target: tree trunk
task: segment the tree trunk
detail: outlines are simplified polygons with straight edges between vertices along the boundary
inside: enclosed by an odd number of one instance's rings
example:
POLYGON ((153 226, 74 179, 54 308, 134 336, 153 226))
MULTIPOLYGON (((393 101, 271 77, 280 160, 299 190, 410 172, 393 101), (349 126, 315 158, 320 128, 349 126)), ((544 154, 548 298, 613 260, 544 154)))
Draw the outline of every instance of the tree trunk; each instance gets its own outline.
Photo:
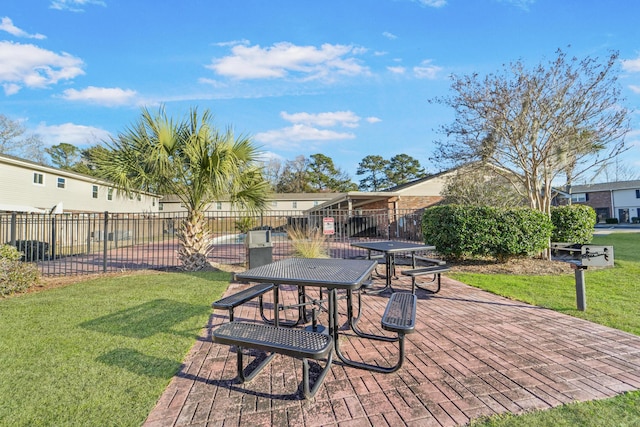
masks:
POLYGON ((210 243, 210 235, 203 212, 193 211, 188 213, 187 217, 181 225, 178 235, 180 246, 178 250, 178 257, 180 261, 181 267, 184 271, 198 271, 210 267, 207 256, 211 248, 210 243))

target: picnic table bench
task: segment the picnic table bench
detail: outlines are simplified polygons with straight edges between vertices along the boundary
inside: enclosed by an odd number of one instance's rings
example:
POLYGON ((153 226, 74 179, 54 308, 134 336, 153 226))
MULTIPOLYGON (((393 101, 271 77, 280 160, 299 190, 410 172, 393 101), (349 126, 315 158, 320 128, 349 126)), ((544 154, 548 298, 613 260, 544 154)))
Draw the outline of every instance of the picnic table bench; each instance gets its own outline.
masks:
POLYGON ((237 373, 239 382, 243 383, 252 379, 269 363, 275 354, 282 354, 302 360, 303 368, 303 392, 306 399, 313 398, 323 381, 331 365, 333 357, 333 340, 331 336, 322 333, 284 327, 234 321, 220 326, 212 332, 213 341, 218 343, 237 346, 237 373), (247 374, 244 373, 243 353, 244 348, 251 348, 271 353, 256 367, 247 374), (326 364, 314 383, 313 387, 310 386, 308 359, 318 360, 326 358, 326 364))
POLYGON ((260 283, 236 293, 220 299, 212 303, 212 307, 215 309, 227 309, 229 312, 229 320, 234 322, 234 309, 239 306, 259 296, 259 304, 261 316, 263 312, 263 295, 274 288, 274 284, 264 283, 260 283))
POLYGON ((430 258, 418 256, 416 256, 414 260, 423 262, 428 264, 427 266, 419 267, 401 271, 402 275, 410 276, 412 280, 412 293, 415 293, 416 287, 432 293, 438 293, 441 288, 441 274, 450 271, 450 269, 444 260, 430 258), (416 278, 425 275, 433 275, 433 280, 424 283, 431 283, 436 282, 437 286, 435 290, 427 288, 422 284, 417 283, 416 278))

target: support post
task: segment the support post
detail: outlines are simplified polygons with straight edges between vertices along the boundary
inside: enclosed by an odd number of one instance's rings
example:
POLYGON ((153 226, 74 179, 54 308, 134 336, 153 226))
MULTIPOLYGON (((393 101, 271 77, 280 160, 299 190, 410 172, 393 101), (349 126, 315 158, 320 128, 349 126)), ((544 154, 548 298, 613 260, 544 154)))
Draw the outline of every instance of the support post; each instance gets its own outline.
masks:
POLYGON ((577 305, 577 309, 581 311, 586 311, 586 293, 584 277, 584 271, 587 267, 576 265, 574 275, 575 275, 576 297, 577 305))

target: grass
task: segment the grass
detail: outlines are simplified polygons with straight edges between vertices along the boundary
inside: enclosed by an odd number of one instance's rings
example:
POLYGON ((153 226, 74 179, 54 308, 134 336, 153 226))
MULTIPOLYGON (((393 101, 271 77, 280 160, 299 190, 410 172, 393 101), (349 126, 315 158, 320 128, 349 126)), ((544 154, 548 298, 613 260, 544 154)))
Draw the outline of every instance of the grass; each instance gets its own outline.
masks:
MULTIPOLYGON (((608 235, 594 236, 593 245, 612 245, 614 249, 615 267, 595 270, 587 269, 585 273, 586 303, 586 311, 579 311, 576 307, 575 279, 573 274, 558 276, 528 276, 489 274, 451 273, 450 277, 465 283, 506 297, 559 311, 564 313, 635 334, 640 336, 640 286, 639 282, 640 272, 640 233, 615 233, 608 235)), ((600 401, 570 404, 544 411, 538 411, 519 416, 511 415, 502 415, 476 421, 472 426, 528 426, 640 426, 640 392, 632 392, 610 399, 600 401)))
POLYGON ((0 300, 0 426, 97 425, 139 426, 144 421, 204 327, 211 312, 210 303, 221 296, 228 285, 230 277, 228 273, 209 272, 205 273, 154 273, 92 279, 62 287, 0 300))

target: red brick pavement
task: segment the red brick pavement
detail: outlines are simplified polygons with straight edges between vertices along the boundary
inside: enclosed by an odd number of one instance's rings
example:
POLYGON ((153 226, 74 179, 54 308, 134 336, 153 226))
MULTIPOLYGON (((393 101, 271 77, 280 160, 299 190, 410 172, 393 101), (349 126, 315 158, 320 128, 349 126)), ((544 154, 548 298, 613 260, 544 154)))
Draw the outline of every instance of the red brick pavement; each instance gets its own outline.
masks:
MULTIPOLYGON (((180 372, 173 379, 144 424, 148 427, 167 426, 402 426, 448 426, 463 425, 480 416, 509 412, 515 413, 548 408, 571 402, 608 398, 623 392, 640 389, 640 337, 549 310, 512 301, 443 277, 443 290, 434 296, 419 290, 417 331, 407 336, 405 365, 393 374, 374 373, 335 362, 314 399, 306 402, 300 391, 302 365, 299 360, 279 355, 251 383, 235 384, 236 356, 232 348, 211 343, 210 329, 228 320, 226 311, 215 311, 201 337, 191 350, 180 372)), ((365 340, 346 333, 340 346, 351 359, 395 363, 396 344, 365 340)), ((389 294, 363 296, 364 308, 360 326, 367 331, 382 333, 379 324, 389 294)), ((250 303, 236 310, 236 320, 259 320, 256 304, 250 303)), ((410 289, 405 275, 393 283, 397 291, 410 289)), ((232 282, 226 294, 239 291, 244 285, 232 282)), ((341 308, 341 321, 345 321, 343 301, 341 308)), ((293 298, 294 292, 280 292, 293 298)))

